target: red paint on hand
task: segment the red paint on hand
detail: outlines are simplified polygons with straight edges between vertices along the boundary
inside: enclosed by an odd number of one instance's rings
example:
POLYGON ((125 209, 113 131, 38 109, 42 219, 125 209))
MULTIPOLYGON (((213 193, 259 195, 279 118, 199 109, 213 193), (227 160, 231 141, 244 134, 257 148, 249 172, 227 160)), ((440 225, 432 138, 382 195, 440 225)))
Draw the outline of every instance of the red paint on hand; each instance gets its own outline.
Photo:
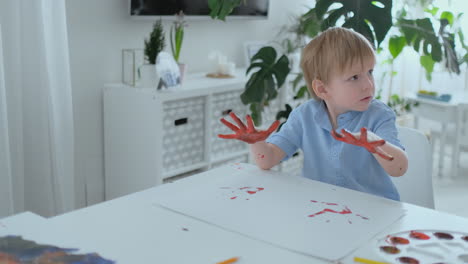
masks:
POLYGON ((359 139, 344 129, 341 130, 342 134, 337 133, 334 129, 331 133, 336 140, 344 142, 350 144, 363 147, 367 149, 369 152, 378 154, 381 157, 392 162, 393 158, 392 156, 385 153, 382 153, 377 151, 377 147, 381 146, 385 144, 385 140, 381 139, 376 141, 368 142, 367 137, 367 129, 364 127, 361 128, 361 133, 359 137, 359 139))
POLYGON ((223 118, 220 119, 220 121, 234 132, 234 134, 218 134, 218 137, 225 139, 237 139, 245 142, 251 144, 264 140, 272 133, 277 129, 280 123, 278 119, 266 130, 262 130, 260 131, 255 129, 252 119, 250 115, 246 115, 247 127, 237 116, 234 112, 230 112, 229 116, 230 115, 237 125, 237 126, 223 118))

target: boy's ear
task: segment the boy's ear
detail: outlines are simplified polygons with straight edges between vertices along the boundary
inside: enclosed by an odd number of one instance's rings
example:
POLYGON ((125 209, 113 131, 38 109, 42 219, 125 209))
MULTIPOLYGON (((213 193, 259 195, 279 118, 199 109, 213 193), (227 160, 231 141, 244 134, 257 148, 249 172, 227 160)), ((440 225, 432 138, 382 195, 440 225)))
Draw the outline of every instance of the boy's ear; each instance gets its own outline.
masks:
POLYGON ((312 82, 312 87, 314 92, 317 96, 318 97, 323 100, 327 98, 327 91, 325 85, 321 80, 315 79, 312 82))

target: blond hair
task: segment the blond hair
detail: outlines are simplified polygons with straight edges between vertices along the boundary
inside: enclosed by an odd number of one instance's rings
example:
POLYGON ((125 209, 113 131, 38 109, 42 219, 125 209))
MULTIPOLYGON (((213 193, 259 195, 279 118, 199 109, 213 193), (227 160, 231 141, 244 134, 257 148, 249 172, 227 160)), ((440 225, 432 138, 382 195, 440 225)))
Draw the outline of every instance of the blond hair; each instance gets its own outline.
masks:
POLYGON ((302 51, 301 66, 307 86, 311 96, 317 99, 317 96, 313 90, 312 85, 312 81, 316 79, 321 81, 327 84, 332 74, 339 74, 349 67, 353 64, 358 62, 362 64, 369 59, 375 60, 375 53, 372 44, 362 35, 349 29, 340 27, 332 27, 322 32, 308 43, 302 51))

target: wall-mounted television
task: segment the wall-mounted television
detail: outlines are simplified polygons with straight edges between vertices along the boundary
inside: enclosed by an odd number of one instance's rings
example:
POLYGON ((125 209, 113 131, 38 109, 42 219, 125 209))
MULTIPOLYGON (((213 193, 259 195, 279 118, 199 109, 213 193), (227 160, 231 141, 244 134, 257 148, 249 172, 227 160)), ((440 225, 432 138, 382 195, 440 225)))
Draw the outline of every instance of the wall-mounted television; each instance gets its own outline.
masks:
MULTIPOLYGON (((138 18, 161 16, 173 16, 180 11, 183 11, 187 18, 209 18, 209 14, 210 10, 208 6, 208 0, 130 0, 130 15, 133 17, 140 17, 138 18)), ((240 6, 235 8, 228 18, 256 18, 265 19, 268 17, 269 5, 269 0, 250 0, 246 1, 242 1, 240 6)))

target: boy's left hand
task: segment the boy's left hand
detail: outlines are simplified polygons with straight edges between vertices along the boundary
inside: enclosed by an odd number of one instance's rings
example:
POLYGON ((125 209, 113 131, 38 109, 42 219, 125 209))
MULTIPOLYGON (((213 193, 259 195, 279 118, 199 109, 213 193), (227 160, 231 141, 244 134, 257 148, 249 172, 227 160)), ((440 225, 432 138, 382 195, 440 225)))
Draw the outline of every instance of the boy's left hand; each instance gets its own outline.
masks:
POLYGON ((382 139, 373 133, 367 131, 366 127, 362 127, 360 133, 351 133, 343 129, 341 131, 342 134, 337 133, 336 131, 332 130, 332 136, 337 140, 350 144, 366 148, 369 152, 378 154, 381 157, 389 161, 394 160, 392 156, 382 151, 379 147, 385 144, 385 140, 382 139))

